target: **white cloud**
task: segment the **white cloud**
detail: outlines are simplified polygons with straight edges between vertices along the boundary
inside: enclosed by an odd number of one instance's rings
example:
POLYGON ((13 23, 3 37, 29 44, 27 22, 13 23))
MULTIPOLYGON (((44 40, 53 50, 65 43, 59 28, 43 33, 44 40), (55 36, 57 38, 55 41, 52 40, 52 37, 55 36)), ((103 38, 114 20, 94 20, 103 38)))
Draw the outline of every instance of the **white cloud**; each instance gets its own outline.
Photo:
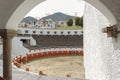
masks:
POLYGON ((85 2, 81 0, 47 0, 43 2, 38 5, 29 12, 26 16, 31 16, 37 18, 35 17, 39 17, 40 18, 49 14, 52 14, 56 12, 62 12, 66 14, 72 15, 76 15, 75 14, 76 11, 78 16, 82 16, 84 11, 85 2))

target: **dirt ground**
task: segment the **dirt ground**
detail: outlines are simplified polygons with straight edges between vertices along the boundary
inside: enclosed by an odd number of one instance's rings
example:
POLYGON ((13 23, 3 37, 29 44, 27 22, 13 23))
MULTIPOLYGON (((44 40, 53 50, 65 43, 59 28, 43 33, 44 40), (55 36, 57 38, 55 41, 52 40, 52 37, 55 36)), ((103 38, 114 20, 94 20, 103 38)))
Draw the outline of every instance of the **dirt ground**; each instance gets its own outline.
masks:
POLYGON ((32 61, 24 65, 23 64, 21 68, 25 70, 27 67, 28 67, 31 72, 39 73, 39 71, 43 71, 44 74, 55 76, 61 76, 66 77, 67 74, 70 74, 72 78, 80 78, 84 79, 85 78, 85 74, 83 64, 83 56, 63 56, 59 57, 45 58, 44 58, 32 61))

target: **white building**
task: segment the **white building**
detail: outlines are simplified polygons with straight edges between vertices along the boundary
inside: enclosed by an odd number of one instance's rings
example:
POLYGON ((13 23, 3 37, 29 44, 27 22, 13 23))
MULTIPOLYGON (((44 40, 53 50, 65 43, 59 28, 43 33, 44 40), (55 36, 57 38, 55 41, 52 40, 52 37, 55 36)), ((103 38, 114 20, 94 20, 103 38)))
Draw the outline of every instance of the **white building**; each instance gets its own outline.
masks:
POLYGON ((56 21, 56 26, 59 26, 57 27, 62 26, 67 26, 67 22, 65 21, 56 21))
POLYGON ((42 19, 35 21, 31 21, 28 23, 23 22, 19 24, 19 27, 30 28, 55 28, 56 24, 52 19, 42 19))
POLYGON ((56 23, 51 19, 41 19, 37 21, 35 25, 37 26, 35 27, 42 28, 55 28, 56 23))

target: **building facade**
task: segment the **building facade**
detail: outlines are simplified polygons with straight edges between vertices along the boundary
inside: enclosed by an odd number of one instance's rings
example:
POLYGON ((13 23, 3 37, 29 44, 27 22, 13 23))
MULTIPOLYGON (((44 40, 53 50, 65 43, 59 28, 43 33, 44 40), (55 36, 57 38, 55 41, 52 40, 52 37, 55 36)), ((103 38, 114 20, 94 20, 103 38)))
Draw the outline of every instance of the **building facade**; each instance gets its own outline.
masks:
POLYGON ((21 22, 18 26, 18 27, 27 28, 55 28, 56 26, 55 20, 54 22, 52 19, 41 19, 36 21, 31 21, 27 23, 23 22, 21 22))

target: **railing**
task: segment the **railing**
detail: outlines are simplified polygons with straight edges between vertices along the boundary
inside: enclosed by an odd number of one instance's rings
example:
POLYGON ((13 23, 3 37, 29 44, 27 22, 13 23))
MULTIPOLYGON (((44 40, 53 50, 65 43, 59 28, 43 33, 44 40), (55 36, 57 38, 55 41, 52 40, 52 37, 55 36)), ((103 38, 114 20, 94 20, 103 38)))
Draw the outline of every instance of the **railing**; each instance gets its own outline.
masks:
POLYGON ((36 59, 49 57, 64 56, 69 56, 78 55, 83 56, 83 50, 79 48, 55 48, 57 49, 51 48, 53 49, 48 49, 38 50, 34 50, 26 54, 26 56, 19 55, 14 58, 13 59, 12 61, 15 66, 19 68, 20 68, 21 64, 24 64, 28 62, 36 59))
POLYGON ((32 34, 37 35, 83 35, 83 31, 82 29, 78 30, 80 29, 68 30, 70 29, 66 30, 64 30, 60 29, 62 30, 54 29, 43 29, 29 28, 19 28, 18 30, 19 34, 32 35, 32 34))

